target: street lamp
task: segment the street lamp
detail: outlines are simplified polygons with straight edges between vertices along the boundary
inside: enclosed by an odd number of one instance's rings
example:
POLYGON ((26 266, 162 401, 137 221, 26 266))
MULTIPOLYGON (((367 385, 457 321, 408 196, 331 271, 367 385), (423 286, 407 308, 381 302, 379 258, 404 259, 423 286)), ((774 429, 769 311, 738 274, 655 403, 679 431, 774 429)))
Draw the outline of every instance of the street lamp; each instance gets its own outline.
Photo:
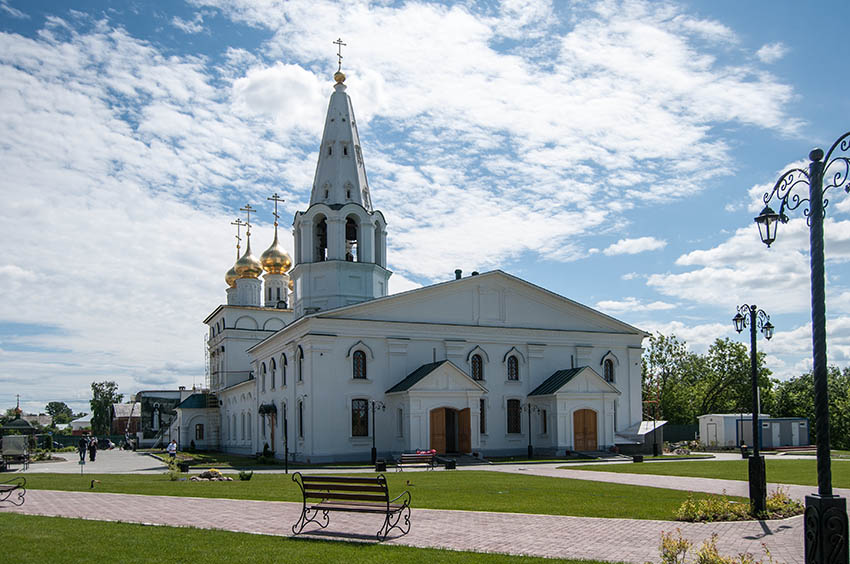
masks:
POLYGON ((523 408, 528 414, 528 444, 527 455, 529 459, 533 458, 532 433, 532 413, 541 411, 539 407, 535 405, 530 403, 526 403, 523 408))
POLYGON ((740 305, 736 314, 733 319, 736 331, 740 333, 748 326, 750 330, 750 355, 752 390, 752 431, 753 455, 749 459, 749 489, 751 510, 756 517, 766 510, 766 481, 764 457, 760 455, 759 416, 758 375, 756 331, 760 330, 769 341, 773 334, 774 327, 771 323, 769 316, 755 305, 740 305))
POLYGON ((807 496, 804 525, 805 537, 805 561, 809 563, 848 562, 848 519, 845 499, 833 494, 831 481, 827 376, 823 218, 828 201, 824 199, 825 192, 831 188, 844 188, 845 192, 850 192, 850 131, 837 139, 826 154, 819 147, 811 151, 808 170, 794 168, 784 173, 778 180, 771 191, 764 195, 765 208, 755 219, 763 242, 769 246, 775 241, 779 224, 788 222, 785 210, 794 210, 806 203, 803 210, 810 228, 810 250, 814 395, 817 444, 817 465, 818 493, 807 496), (778 214, 767 205, 774 196, 781 202, 778 214), (833 156, 836 149, 844 154, 833 156), (808 195, 802 188, 808 186, 808 195), (824 187, 824 177, 829 180, 824 187))
POLYGON ((371 464, 375 465, 377 458, 377 454, 375 441, 376 429, 376 421, 375 417, 376 409, 383 411, 387 408, 384 403, 380 401, 376 400, 370 400, 371 409, 372 417, 372 436, 371 459, 371 464))

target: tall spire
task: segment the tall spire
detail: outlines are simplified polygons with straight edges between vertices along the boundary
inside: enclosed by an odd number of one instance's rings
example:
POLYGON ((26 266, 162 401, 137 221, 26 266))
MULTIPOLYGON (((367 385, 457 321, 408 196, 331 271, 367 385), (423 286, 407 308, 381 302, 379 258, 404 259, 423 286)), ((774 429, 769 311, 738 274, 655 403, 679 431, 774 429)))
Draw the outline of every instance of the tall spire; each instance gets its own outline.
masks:
POLYGON ((336 83, 329 103, 311 196, 310 204, 324 203, 330 205, 343 205, 347 203, 357 203, 372 212, 372 206, 356 121, 350 97, 346 94, 345 77, 341 70, 341 47, 346 44, 339 39, 333 43, 339 46, 338 58, 339 69, 334 76, 336 83))

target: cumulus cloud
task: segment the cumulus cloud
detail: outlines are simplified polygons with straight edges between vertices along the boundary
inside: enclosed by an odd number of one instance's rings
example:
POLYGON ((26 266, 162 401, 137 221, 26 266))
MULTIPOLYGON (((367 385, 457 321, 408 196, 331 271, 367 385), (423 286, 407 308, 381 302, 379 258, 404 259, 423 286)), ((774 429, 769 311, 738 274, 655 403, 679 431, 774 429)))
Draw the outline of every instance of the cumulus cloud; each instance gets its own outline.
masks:
POLYGON ((622 300, 605 300, 597 302, 596 307, 603 311, 612 314, 617 314, 625 312, 636 312, 657 311, 673 309, 677 305, 661 301, 644 302, 634 297, 627 297, 622 300))
POLYGON ((756 53, 757 58, 764 63, 773 63, 779 60, 787 53, 788 49, 782 42, 776 42, 763 45, 756 53))
POLYGON ((658 250, 663 248, 667 245, 666 241, 647 236, 639 238, 622 239, 603 250, 604 255, 612 256, 626 254, 637 254, 648 251, 658 250))

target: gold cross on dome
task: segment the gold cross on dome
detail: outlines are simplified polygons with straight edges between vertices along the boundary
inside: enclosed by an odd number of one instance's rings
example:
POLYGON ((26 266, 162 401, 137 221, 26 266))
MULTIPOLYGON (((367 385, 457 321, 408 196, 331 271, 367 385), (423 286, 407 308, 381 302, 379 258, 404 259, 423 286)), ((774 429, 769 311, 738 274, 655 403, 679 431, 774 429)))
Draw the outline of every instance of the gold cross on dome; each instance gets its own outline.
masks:
POLYGON ((240 211, 244 211, 247 215, 247 219, 244 225, 246 225, 246 235, 250 238, 250 230, 252 225, 250 222, 250 214, 256 211, 250 204, 246 204, 244 208, 240 208, 240 211))
POLYGON ((236 247, 237 251, 237 259, 239 258, 241 238, 241 226, 246 224, 240 219, 242 218, 238 218, 230 224, 237 226, 237 232, 236 236, 237 243, 236 247))
POLYGON ((341 53, 341 48, 342 46, 346 46, 347 44, 342 41, 340 37, 337 40, 332 43, 336 44, 338 47, 338 72, 341 72, 341 65, 343 57, 341 53))
POLYGON ((275 201, 273 215, 275 219, 274 226, 277 227, 278 223, 279 215, 277 210, 279 201, 281 203, 285 201, 285 200, 279 197, 276 192, 272 197, 267 198, 268 201, 275 201))

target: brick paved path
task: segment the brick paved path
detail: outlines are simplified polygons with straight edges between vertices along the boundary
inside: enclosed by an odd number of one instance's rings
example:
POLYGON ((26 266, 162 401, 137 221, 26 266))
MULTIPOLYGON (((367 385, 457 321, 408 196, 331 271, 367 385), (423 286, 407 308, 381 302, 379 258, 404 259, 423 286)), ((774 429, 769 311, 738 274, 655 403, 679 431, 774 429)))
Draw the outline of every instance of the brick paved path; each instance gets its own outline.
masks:
MULTIPOLYGON (((663 521, 614 519, 442 510, 413 509, 411 533, 385 541, 390 544, 569 558, 589 558, 642 564, 647 561, 658 562, 658 546, 661 532, 680 529, 684 535, 698 544, 716 532, 720 551, 725 554, 751 552, 759 558, 765 555, 760 543, 765 542, 776 560, 790 564, 803 564, 802 517, 769 523, 749 522, 706 524, 679 523, 663 521)), ((25 505, 19 508, 3 507, 0 511, 112 521, 193 527, 289 536, 300 511, 300 503, 274 502, 39 490, 29 490, 25 505)), ((380 516, 332 515, 328 529, 306 533, 311 538, 335 539, 373 542, 381 521, 380 516)))

